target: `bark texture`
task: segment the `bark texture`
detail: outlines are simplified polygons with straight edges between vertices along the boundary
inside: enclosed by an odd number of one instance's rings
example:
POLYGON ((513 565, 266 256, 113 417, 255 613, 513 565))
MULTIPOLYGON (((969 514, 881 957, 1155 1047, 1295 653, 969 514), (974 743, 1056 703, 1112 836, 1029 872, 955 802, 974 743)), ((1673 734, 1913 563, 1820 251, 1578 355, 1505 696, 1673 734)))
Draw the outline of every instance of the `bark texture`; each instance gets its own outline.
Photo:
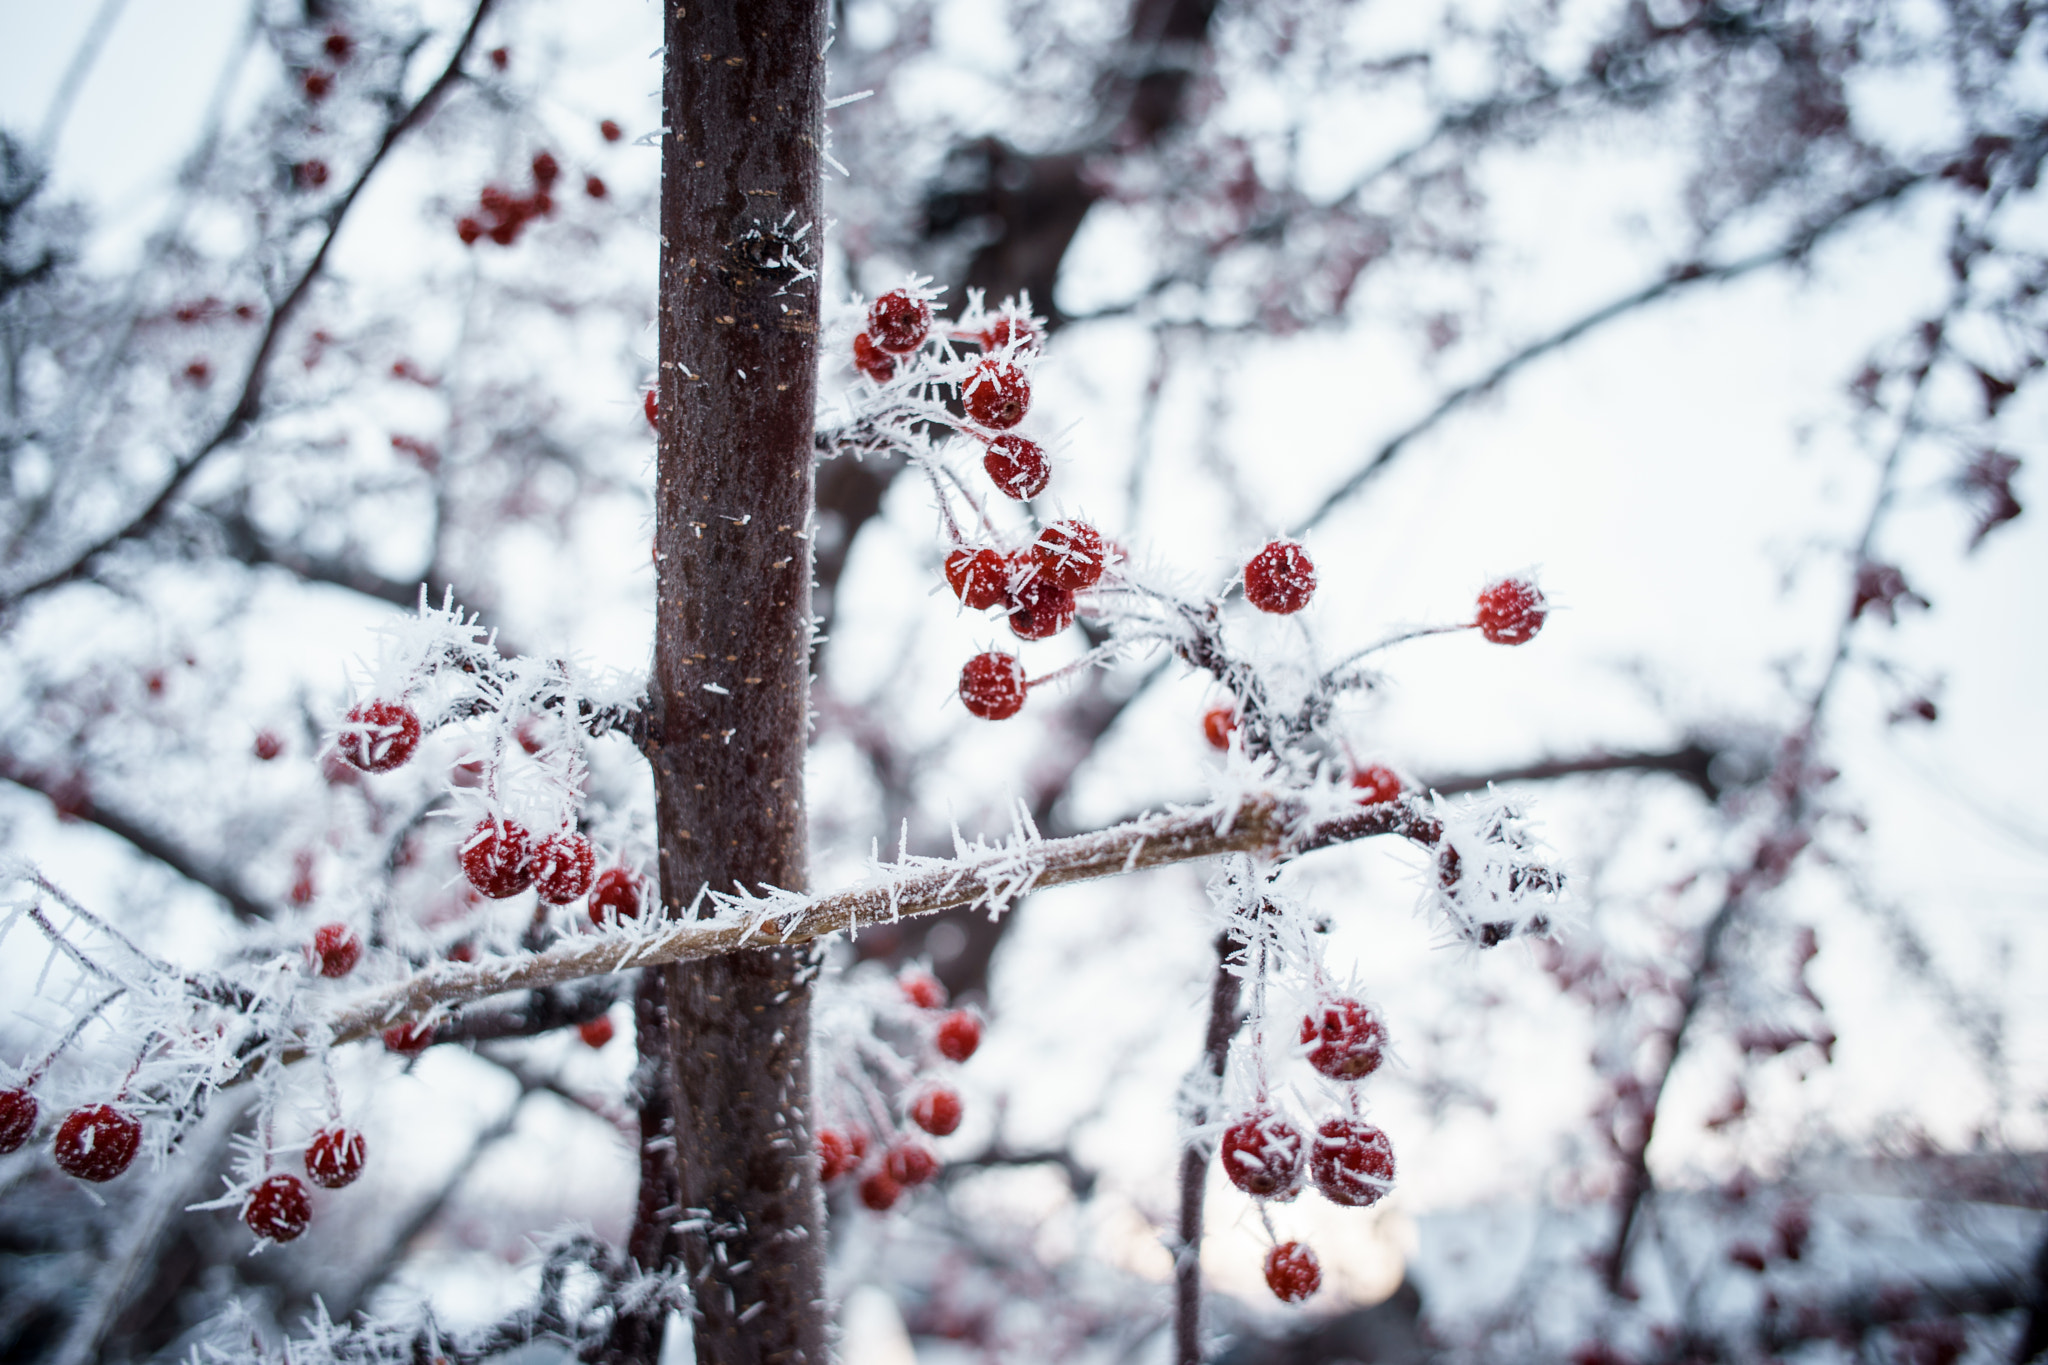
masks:
MULTIPOLYGON (((648 749, 656 788, 662 913, 685 917, 699 887, 806 887, 806 828, 801 776, 808 728, 813 418, 816 397, 818 284, 804 269, 817 259, 825 31, 821 0, 683 0, 666 8, 656 569, 658 616, 648 749)), ((693 1296, 696 1353, 700 1362, 825 1362, 828 1315, 823 1286, 823 1205, 811 1156, 807 1067, 810 948, 760 950, 646 971, 637 1002, 641 1063, 642 1185, 631 1249, 642 1266, 685 1264, 693 1296)), ((628 1320, 620 1325, 617 1356, 650 1361, 659 1344, 660 1322, 628 1320)))

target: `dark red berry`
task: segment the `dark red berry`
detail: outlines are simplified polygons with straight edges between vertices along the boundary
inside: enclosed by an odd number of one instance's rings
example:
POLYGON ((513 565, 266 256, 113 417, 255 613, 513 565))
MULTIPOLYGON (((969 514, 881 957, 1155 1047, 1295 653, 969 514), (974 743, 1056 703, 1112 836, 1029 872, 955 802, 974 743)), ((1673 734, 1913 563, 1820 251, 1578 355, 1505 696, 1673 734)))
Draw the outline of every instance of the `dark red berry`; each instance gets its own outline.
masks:
POLYGON ((1036 640, 1050 638, 1072 625, 1077 610, 1073 592, 1052 582, 1042 574, 1034 574, 1013 589, 1009 596, 1009 624, 1014 633, 1024 639, 1036 640))
POLYGON ((343 923, 331 923, 321 926, 315 933, 311 947, 311 956, 316 959, 319 975, 330 978, 340 978, 349 974, 359 962, 363 949, 362 940, 343 923))
POLYGON ((62 1121, 53 1143, 53 1156, 59 1168, 73 1177, 94 1182, 110 1181, 126 1170, 139 1152, 142 1136, 141 1124, 129 1115, 109 1105, 91 1105, 74 1110, 62 1121))
POLYGON ((1020 436, 1006 434, 995 437, 989 444, 984 459, 985 470, 999 491, 1013 499, 1022 501, 1038 496, 1048 485, 1050 473, 1049 462, 1042 448, 1036 443, 1020 436))
POLYGON ((622 127, 611 118, 600 121, 599 130, 604 140, 609 143, 614 143, 620 140, 622 136, 622 127))
POLYGON ((289 1242, 302 1235, 310 1223, 312 1214, 310 1199, 303 1183, 291 1175, 279 1173, 268 1177, 251 1192, 242 1210, 242 1221, 257 1235, 274 1242, 289 1242))
POLYGON ((857 1132, 843 1132, 827 1129, 819 1133, 817 1143, 820 1162, 820 1181, 829 1182, 856 1169, 866 1149, 865 1136, 857 1132))
POLYGON ((1306 1145, 1299 1130, 1269 1109, 1257 1109, 1246 1114, 1225 1132, 1220 1145, 1223 1170, 1234 1185, 1254 1197, 1284 1201, 1292 1200, 1301 1190, 1306 1145))
POLYGON ((329 177, 329 169, 324 160, 315 158, 296 164, 293 169, 294 183, 303 188, 316 188, 325 185, 329 177))
POLYGON ((307 72, 302 80, 302 87, 308 99, 315 102, 322 100, 330 92, 333 82, 332 76, 327 72, 315 70, 307 72))
POLYGON ((894 377, 896 370, 896 360, 879 346, 868 333, 860 333, 855 336, 852 346, 855 365, 864 374, 876 383, 885 383, 894 377))
POLYGON ((1100 580, 1106 564, 1107 552, 1101 535, 1087 523, 1076 520, 1064 520, 1046 528, 1033 545, 1032 551, 1043 579, 1072 592, 1093 587, 1100 580))
POLYGON ((887 352, 900 355, 915 351, 926 339, 931 327, 932 311, 927 301, 903 290, 895 290, 881 295, 870 305, 867 334, 874 345, 887 352))
POLYGON ((954 1062, 964 1063, 976 1052, 981 1038, 982 1027, 978 1018, 966 1010, 954 1010, 942 1018, 936 1032, 936 1043, 941 1054, 954 1062))
POLYGON ((993 550, 984 549, 979 551, 957 550, 948 555, 945 567, 947 581, 964 605, 973 610, 984 610, 1000 604, 1007 598, 1010 573, 1008 563, 1004 556, 993 550))
POLYGON ((1017 425, 1027 413, 1031 399, 1031 385, 1023 369, 1003 360, 991 358, 980 362, 962 386, 962 400, 967 416, 983 427, 1005 431, 1017 425))
POLYGON ((323 42, 323 48, 327 55, 337 63, 346 63, 352 54, 353 41, 346 32, 334 31, 327 34, 323 42))
POLYGON ((1266 1256, 1264 1271, 1265 1279, 1273 1293, 1285 1303, 1299 1303, 1316 1293, 1320 1286, 1321 1276, 1319 1261, 1312 1249, 1302 1243, 1291 1241, 1276 1245, 1266 1256))
POLYGON ((212 374, 210 363, 204 359, 195 359, 184 366, 183 377, 195 387, 204 388, 210 385, 212 374))
POLYGON ((1358 800, 1363 804, 1373 804, 1391 801, 1399 797, 1404 789, 1401 778, 1389 768, 1380 764, 1368 764, 1354 770, 1349 782, 1358 793, 1358 800))
POLYGON ((346 722, 337 737, 336 750, 358 769, 373 773, 389 772, 407 762, 420 743, 421 727, 418 717, 407 707, 397 702, 374 700, 358 704, 349 711, 346 722))
POLYGON ((1203 733, 1208 743, 1214 748, 1220 750, 1228 750, 1231 734, 1236 730, 1238 723, 1235 709, 1227 703, 1217 703, 1206 710, 1202 719, 1203 733))
POLYGON ((506 70, 509 65, 509 48, 501 46, 490 51, 488 56, 493 67, 500 71, 506 70))
POLYGON ((1353 998, 1327 998, 1302 1020, 1299 1043, 1308 1050, 1306 1059, 1317 1071, 1335 1080, 1356 1081, 1370 1074, 1381 1065, 1386 1038, 1385 1027, 1369 1007, 1353 998))
POLYGON ((1547 600, 1534 583, 1524 579, 1508 578, 1493 583, 1479 595, 1477 615, 1474 623, 1488 640, 1496 644, 1517 645, 1528 642, 1539 632, 1547 616, 1547 600))
POLYGON ((947 991, 943 984, 928 972, 913 971, 905 973, 901 980, 901 986, 906 999, 912 1004, 924 1009, 939 1009, 947 1003, 947 991))
POLYGON ((1012 655, 989 650, 969 660, 960 673, 959 693, 963 704, 970 713, 982 719, 1001 720, 1015 715, 1025 703, 1026 683, 1022 663, 1012 655))
POLYGON ((421 1022, 404 1022, 385 1028, 381 1036, 383 1044, 388 1051, 406 1056, 417 1056, 433 1045, 436 1030, 432 1024, 421 1022))
POLYGON ((1018 351, 1035 351, 1040 346, 1040 336, 1030 321, 1018 315, 1002 314, 992 319, 979 335, 984 350, 993 351, 1014 345, 1018 351))
POLYGON ((335 1189, 350 1185, 361 1175, 366 1159, 366 1141, 360 1132, 339 1125, 318 1130, 306 1148, 304 1159, 308 1174, 314 1183, 324 1188, 335 1189))
POLYGON ((859 1186, 860 1199, 864 1206, 875 1212, 887 1212, 902 1196, 902 1186, 884 1171, 878 1170, 871 1173, 862 1179, 859 1186))
POLYGON ((587 196, 594 199, 605 199, 608 194, 608 188, 604 180, 599 176, 593 174, 585 176, 584 189, 587 196))
POLYGON ((473 245, 485 233, 482 224, 474 218, 465 216, 459 219, 456 226, 457 233, 464 245, 473 245))
POLYGON ((0 1090, 0 1155, 12 1153, 24 1146, 32 1134, 38 1114, 38 1104, 32 1093, 25 1089, 0 1090))
POLYGON ((543 150, 532 158, 531 166, 533 177, 537 185, 544 189, 551 186, 559 176, 560 170, 559 164, 549 151, 543 150))
POLYGON ((1743 1241, 1733 1244, 1728 1250, 1728 1260, 1733 1264, 1739 1265, 1757 1274, 1761 1274, 1767 1269, 1768 1261, 1765 1252, 1754 1243, 1749 1241, 1743 1241))
POLYGON ((625 869, 613 868, 598 874, 590 894, 589 911, 593 924, 601 926, 608 914, 620 920, 637 918, 642 907, 637 877, 625 869))
POLYGON ((557 905, 570 904, 590 890, 593 884, 594 850, 589 840, 581 834, 565 830, 542 839, 532 855, 534 883, 540 900, 557 905))
POLYGON ((1382 1131, 1362 1120, 1336 1117, 1321 1123, 1309 1155, 1310 1174, 1319 1191, 1331 1202, 1356 1208, 1375 1204, 1393 1185, 1395 1170, 1392 1146, 1382 1131))
POLYGON ((488 816, 480 822, 458 852, 459 861, 470 883, 485 896, 500 900, 516 895, 532 885, 536 876, 530 835, 521 825, 499 816, 488 816))
POLYGON ((956 1131, 962 1119, 963 1107, 960 1097, 954 1090, 940 1086, 934 1086, 922 1092, 911 1105, 910 1116, 917 1126, 935 1136, 946 1136, 956 1131))
POLYGON ((494 242, 502 246, 509 246, 514 244, 519 236, 523 223, 522 219, 512 219, 495 224, 487 233, 494 242))
POLYGON ((615 1037, 615 1027, 609 1016, 600 1016, 578 1026, 578 1032, 581 1039, 585 1044, 593 1049, 602 1049, 615 1037))
POLYGON ((919 1143, 907 1141, 892 1147, 885 1158, 884 1169, 891 1180, 906 1188, 926 1183, 937 1175, 939 1168, 938 1159, 930 1150, 919 1143))
POLYGON ((1290 614, 1305 608, 1318 585, 1315 567, 1300 544, 1289 541, 1276 541, 1268 544, 1247 563, 1244 570, 1245 596, 1254 607, 1272 614, 1290 614))
POLYGON ((274 731, 264 730, 257 735, 254 744, 254 753, 259 760, 268 761, 273 760, 279 756, 283 749, 283 741, 274 731))
POLYGON ((651 429, 659 432, 659 397, 657 391, 650 388, 643 395, 643 409, 647 422, 651 429))

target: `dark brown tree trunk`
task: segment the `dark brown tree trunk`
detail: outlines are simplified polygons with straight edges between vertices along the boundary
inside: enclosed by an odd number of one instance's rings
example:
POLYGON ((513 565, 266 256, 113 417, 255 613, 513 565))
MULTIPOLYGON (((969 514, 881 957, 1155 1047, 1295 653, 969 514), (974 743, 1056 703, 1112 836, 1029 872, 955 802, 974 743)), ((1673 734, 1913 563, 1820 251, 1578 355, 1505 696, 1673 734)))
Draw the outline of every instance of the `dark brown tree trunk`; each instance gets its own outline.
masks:
MULTIPOLYGON (((808 726, 813 421, 817 366, 819 179, 825 28, 822 0, 673 0, 665 7, 666 59, 660 298, 660 431, 655 548, 658 614, 649 749, 656 790, 662 913, 687 916, 700 887, 806 887, 806 828, 802 778, 808 726)), ((630 1249, 642 1267, 685 1265, 693 1298, 699 1362, 825 1362, 829 1314, 823 1286, 823 1205, 812 1159, 807 1065, 810 951, 794 948, 648 970, 638 996, 642 1187, 630 1249)), ((614 1356, 649 1362, 660 1345, 659 1314, 621 1322, 614 1356)))

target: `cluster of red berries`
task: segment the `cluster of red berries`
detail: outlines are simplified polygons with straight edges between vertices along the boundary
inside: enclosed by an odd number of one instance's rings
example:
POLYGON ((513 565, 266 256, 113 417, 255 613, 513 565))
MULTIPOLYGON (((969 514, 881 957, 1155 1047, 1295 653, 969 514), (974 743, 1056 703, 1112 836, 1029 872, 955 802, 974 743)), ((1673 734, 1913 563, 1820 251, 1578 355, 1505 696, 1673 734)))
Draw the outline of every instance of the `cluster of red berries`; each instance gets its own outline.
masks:
MULTIPOLYGON (((882 1213, 895 1206, 907 1190, 931 1181, 940 1171, 940 1160, 920 1139, 894 1132, 872 1162, 868 1160, 871 1145, 868 1134, 857 1125, 821 1129, 817 1138, 821 1182, 859 1174, 858 1195, 865 1207, 882 1213)), ((966 1062, 978 1048, 981 1037, 981 1020, 968 1010, 946 1010, 946 990, 931 974, 914 970, 901 977, 902 994, 917 1010, 940 1015, 931 1030, 932 1044, 939 1055, 954 1063, 966 1062)), ((932 1136, 945 1137, 957 1131, 965 1110, 958 1091, 938 1080, 928 1080, 916 1087, 904 1109, 914 1127, 932 1136)))
MULTIPOLYGON (((1097 586, 1112 561, 1112 549, 1097 530, 1085 522, 1069 518, 1045 528, 1029 548, 1005 553, 991 548, 954 550, 944 564, 948 583, 964 606, 978 611, 1001 606, 1014 634, 1029 641, 1050 638, 1072 625, 1078 608, 1076 593, 1097 586)), ((1003 720, 1021 710, 1028 685, 1019 660, 1006 653, 991 650, 973 658, 963 667, 958 691, 969 712, 984 719, 1003 720)))
MULTIPOLYGON (((1365 1208, 1377 1202, 1393 1184, 1395 1168, 1391 1145, 1383 1132, 1354 1114, 1324 1118, 1311 1141, 1297 1125, 1262 1101, 1225 1130, 1219 1147, 1224 1172, 1235 1186, 1259 1200, 1290 1201, 1300 1193, 1307 1177, 1331 1203, 1365 1208)), ((1386 1040, 1385 1028, 1369 1007, 1354 999, 1331 996, 1302 1019, 1299 1040, 1309 1064, 1329 1079, 1353 1083, 1363 1080, 1382 1064, 1386 1040)), ((1265 1268, 1268 1285, 1285 1302, 1300 1302, 1320 1285, 1320 1267, 1310 1247, 1287 1242, 1269 1254, 1265 1268)))
MULTIPOLYGON (((332 90, 337 73, 320 67, 315 67, 306 71, 301 80, 301 86, 308 100, 316 103, 324 99, 332 90)), ((333 30, 326 35, 322 43, 322 53, 337 68, 347 63, 353 53, 354 41, 345 31, 333 30)))
MULTIPOLYGON (((543 150, 532 157, 531 168, 534 187, 530 194, 518 196, 499 184, 487 185, 480 193, 477 211, 459 218, 456 225, 457 234, 465 245, 473 245, 484 236, 501 246, 512 246, 530 221, 552 215, 555 207, 553 188, 561 173, 560 164, 550 152, 543 150)), ((608 191, 604 183, 597 175, 586 176, 585 191, 591 198, 604 198, 608 191)))

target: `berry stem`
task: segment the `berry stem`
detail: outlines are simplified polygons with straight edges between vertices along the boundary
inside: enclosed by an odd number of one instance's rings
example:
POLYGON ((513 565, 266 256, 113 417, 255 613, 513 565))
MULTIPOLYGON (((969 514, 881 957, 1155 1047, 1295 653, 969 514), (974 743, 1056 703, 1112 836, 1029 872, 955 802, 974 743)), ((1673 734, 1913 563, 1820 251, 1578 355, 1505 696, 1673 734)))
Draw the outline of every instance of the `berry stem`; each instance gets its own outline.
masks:
POLYGON ((84 1030, 106 1007, 126 993, 126 987, 116 986, 96 1003, 81 1013, 68 1030, 39 1062, 27 1070, 21 1082, 21 1089, 32 1089, 58 1057, 81 1035, 84 1030))

